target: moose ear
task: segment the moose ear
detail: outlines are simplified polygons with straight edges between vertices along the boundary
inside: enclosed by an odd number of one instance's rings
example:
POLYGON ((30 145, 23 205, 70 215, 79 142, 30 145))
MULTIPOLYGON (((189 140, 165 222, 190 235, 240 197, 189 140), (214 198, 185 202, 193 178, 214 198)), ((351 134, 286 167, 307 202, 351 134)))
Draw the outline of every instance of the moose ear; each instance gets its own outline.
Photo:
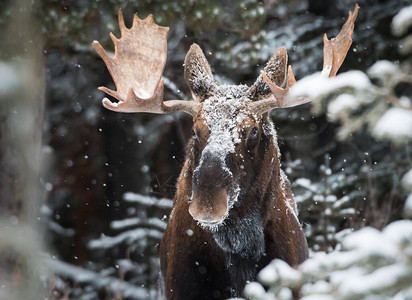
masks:
MULTIPOLYGON (((288 58, 286 49, 283 45, 270 59, 267 63, 264 69, 264 73, 269 77, 269 79, 279 87, 281 87, 286 79, 287 69, 287 64, 288 58)), ((272 95, 271 91, 262 76, 263 75, 259 75, 255 82, 251 87, 250 92, 252 100, 260 100, 272 95)))
POLYGON ((204 54, 201 49, 197 44, 193 44, 190 48, 186 56, 184 63, 184 76, 185 80, 191 91, 193 97, 196 102, 201 102, 210 96, 214 90, 216 86, 210 67, 208 63, 204 54))

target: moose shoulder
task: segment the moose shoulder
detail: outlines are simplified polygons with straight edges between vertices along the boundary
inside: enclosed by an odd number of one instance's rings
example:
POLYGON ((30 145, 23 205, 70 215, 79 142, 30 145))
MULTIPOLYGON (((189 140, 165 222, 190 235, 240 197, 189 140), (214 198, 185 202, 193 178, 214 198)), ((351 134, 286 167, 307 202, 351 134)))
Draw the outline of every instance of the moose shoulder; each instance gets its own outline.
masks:
MULTIPOLYGON (((122 37, 118 39, 111 35, 116 48, 114 57, 110 57, 96 40, 93 45, 105 62, 116 86, 116 92, 100 86, 106 93, 118 99, 116 104, 105 98, 102 103, 106 108, 120 112, 140 112, 163 113, 175 111, 183 111, 193 116, 193 134, 188 143, 185 162, 178 181, 173 210, 160 246, 161 274, 160 278, 163 295, 166 299, 223 299, 242 296, 246 282, 254 280, 258 271, 275 258, 281 259, 295 267, 308 257, 307 243, 302 230, 288 180, 280 167, 280 156, 276 134, 268 113, 272 108, 297 106, 311 99, 291 99, 287 97, 289 89, 296 82, 291 67, 288 68, 286 48, 281 47, 271 58, 252 86, 240 85, 219 85, 215 82, 209 65, 199 45, 192 45, 185 59, 184 77, 191 91, 194 101, 173 100, 163 101, 163 82, 161 78, 166 60, 167 35, 168 29, 154 24, 152 16, 142 21, 136 15, 131 29, 126 28, 121 11, 119 11, 119 21, 122 37), (286 88, 280 88, 286 79, 286 88)), ((349 17, 338 36, 331 40, 324 38, 324 63, 322 76, 334 76, 342 63, 351 44, 351 38, 358 9, 357 5, 353 14, 349 11, 349 17)), ((298 298, 298 290, 293 295, 298 298)))

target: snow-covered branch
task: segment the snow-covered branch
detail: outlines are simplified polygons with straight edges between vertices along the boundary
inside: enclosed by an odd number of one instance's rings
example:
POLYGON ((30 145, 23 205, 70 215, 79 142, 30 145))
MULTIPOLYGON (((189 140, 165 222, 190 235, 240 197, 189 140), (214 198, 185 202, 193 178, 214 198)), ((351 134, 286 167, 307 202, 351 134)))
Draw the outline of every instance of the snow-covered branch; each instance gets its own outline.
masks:
POLYGON ((412 221, 406 220, 393 222, 381 231, 368 227, 364 228, 345 237, 342 243, 343 250, 329 253, 319 252, 315 254, 306 261, 296 270, 279 260, 275 260, 260 272, 258 277, 261 283, 270 287, 269 291, 262 294, 263 288, 256 282, 250 285, 246 289, 247 296, 253 299, 291 299, 291 292, 285 292, 285 287, 289 289, 301 285, 302 300, 315 299, 409 299, 412 295, 412 221))

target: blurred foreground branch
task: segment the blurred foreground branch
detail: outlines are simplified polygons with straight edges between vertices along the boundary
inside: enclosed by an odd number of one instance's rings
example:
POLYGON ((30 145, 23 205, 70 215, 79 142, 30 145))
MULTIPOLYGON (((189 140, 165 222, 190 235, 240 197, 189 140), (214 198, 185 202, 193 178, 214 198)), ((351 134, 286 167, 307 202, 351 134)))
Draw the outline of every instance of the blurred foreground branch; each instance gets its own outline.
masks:
POLYGON ((2 27, 1 31, 0 80, 0 219, 0 283, 2 287, 0 291, 0 299, 40 299, 39 273, 41 269, 38 255, 43 243, 37 218, 42 195, 39 179, 42 173, 41 154, 41 144, 44 103, 45 73, 42 52, 43 45, 41 33, 33 14, 36 8, 35 1, 18 0, 10 3, 5 12, 12 17, 10 23, 2 27))

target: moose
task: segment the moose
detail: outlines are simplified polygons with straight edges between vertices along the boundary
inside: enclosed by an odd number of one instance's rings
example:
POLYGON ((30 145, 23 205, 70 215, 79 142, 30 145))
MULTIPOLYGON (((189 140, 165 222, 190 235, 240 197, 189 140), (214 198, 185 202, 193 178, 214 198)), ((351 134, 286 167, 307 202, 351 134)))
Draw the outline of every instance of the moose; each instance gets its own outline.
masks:
MULTIPOLYGON (((289 91, 296 82, 292 69, 288 64, 286 48, 282 47, 272 56, 253 85, 218 85, 214 80, 211 69, 200 47, 196 44, 191 45, 184 62, 184 77, 194 101, 180 100, 163 101, 164 89, 162 75, 166 61, 168 28, 155 24, 151 14, 143 21, 135 14, 131 29, 126 27, 121 10, 119 12, 120 40, 111 34, 116 54, 111 58, 97 40, 92 45, 104 61, 115 83, 116 91, 103 87, 98 88, 119 101, 113 102, 105 97, 102 102, 104 107, 115 112, 143 112, 159 114, 181 111, 191 115, 193 119, 192 136, 188 142, 185 161, 178 180, 173 209, 160 245, 160 287, 163 299, 226 299, 232 297, 241 297, 246 283, 255 279, 257 273, 273 259, 282 259, 294 268, 308 258, 308 246, 302 230, 289 181, 280 167, 280 153, 277 142, 277 135, 269 116, 271 109, 292 107, 306 103, 311 99, 288 97, 289 91)), ((336 75, 352 43, 351 39, 358 10, 357 4, 336 38, 329 40, 324 34, 324 61, 321 76, 331 77, 336 75)), ((299 291, 294 291, 294 298, 299 297, 299 291)))

